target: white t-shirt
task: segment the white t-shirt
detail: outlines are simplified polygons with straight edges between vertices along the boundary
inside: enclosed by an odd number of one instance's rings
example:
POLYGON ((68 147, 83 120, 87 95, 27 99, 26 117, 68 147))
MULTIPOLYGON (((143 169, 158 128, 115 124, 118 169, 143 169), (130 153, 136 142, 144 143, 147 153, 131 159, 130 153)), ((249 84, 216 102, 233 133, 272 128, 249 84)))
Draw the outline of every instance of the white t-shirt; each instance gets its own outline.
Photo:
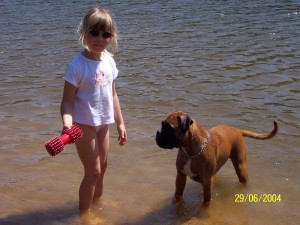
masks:
POLYGON ((69 65, 64 76, 64 80, 74 85, 77 89, 73 107, 73 121, 78 123, 95 126, 114 123, 113 90, 112 88, 113 80, 117 77, 118 73, 114 59, 110 55, 106 54, 102 57, 102 60, 98 61, 91 60, 85 57, 81 54, 77 54, 69 65))

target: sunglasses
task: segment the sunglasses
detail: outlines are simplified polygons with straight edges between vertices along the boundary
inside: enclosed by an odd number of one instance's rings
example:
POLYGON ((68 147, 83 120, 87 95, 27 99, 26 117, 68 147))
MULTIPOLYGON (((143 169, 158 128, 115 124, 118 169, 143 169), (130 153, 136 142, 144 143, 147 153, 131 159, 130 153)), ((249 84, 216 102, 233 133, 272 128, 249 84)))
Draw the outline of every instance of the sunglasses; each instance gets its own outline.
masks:
POLYGON ((89 31, 89 33, 92 37, 96 37, 95 38, 100 36, 101 34, 104 39, 111 38, 113 36, 112 33, 106 32, 100 32, 96 30, 93 30, 93 29, 89 31))

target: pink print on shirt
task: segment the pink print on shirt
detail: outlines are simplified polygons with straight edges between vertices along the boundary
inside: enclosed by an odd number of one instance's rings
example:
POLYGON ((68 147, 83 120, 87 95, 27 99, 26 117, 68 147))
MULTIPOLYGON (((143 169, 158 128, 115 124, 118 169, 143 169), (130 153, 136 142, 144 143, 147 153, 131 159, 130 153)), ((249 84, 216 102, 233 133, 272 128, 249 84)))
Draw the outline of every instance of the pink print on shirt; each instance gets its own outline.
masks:
POLYGON ((94 75, 94 84, 96 85, 105 86, 110 83, 111 79, 109 75, 110 74, 106 74, 102 71, 98 71, 100 72, 96 72, 94 75))

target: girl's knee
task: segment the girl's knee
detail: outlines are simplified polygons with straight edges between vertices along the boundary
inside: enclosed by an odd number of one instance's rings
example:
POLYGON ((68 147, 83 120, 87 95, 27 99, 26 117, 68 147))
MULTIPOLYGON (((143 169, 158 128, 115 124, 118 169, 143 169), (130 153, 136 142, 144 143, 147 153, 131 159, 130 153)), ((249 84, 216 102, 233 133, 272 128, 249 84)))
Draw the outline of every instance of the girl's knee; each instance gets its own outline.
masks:
POLYGON ((98 180, 101 175, 101 170, 99 169, 100 170, 96 169, 98 170, 89 171, 85 171, 85 178, 91 180, 95 182, 98 180))
POLYGON ((92 174, 95 179, 98 179, 101 175, 102 171, 100 170, 95 170, 92 174))

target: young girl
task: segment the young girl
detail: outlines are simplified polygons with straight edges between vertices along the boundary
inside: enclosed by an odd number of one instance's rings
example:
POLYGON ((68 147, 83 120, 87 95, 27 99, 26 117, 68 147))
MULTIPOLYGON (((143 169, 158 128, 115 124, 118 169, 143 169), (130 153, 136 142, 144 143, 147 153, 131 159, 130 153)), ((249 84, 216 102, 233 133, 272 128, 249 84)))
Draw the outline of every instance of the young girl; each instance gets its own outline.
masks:
POLYGON ((113 16, 109 11, 99 8, 94 8, 88 11, 80 25, 78 31, 80 36, 79 40, 84 48, 80 54, 76 55, 69 65, 64 77, 65 82, 63 96, 61 104, 61 113, 63 124, 63 129, 68 129, 75 123, 80 126, 83 132, 83 138, 76 142, 77 151, 84 168, 84 177, 80 186, 79 193, 79 209, 81 213, 88 212, 93 201, 99 201, 102 195, 103 189, 103 180, 107 164, 107 158, 109 147, 109 124, 116 122, 118 133, 118 140, 121 147, 126 143, 127 136, 123 118, 118 97, 115 86, 115 78, 119 74, 112 56, 106 49, 110 46, 116 50, 117 46, 117 31, 115 22, 113 16))

